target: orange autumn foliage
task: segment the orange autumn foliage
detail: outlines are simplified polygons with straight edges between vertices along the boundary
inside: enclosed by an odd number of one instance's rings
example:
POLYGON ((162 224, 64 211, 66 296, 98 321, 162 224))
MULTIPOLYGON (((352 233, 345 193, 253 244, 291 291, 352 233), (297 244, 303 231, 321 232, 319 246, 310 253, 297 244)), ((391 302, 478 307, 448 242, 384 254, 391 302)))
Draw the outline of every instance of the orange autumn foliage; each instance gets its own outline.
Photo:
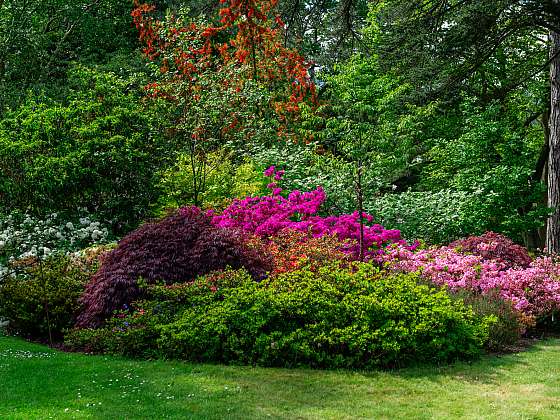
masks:
MULTIPOLYGON (((316 104, 316 90, 308 72, 310 64, 296 51, 286 47, 282 41, 281 32, 285 26, 282 20, 273 14, 278 0, 221 0, 218 24, 214 26, 209 24, 183 23, 174 18, 162 21, 153 17, 154 5, 136 3, 132 15, 140 40, 145 44, 144 53, 148 59, 159 64, 160 73, 170 75, 165 81, 148 85, 148 94, 172 100, 177 98, 177 89, 166 89, 165 84, 180 85, 180 93, 196 100, 201 78, 211 73, 221 80, 223 90, 234 94, 242 92, 248 80, 265 85, 270 96, 268 105, 280 123, 279 133, 284 132, 282 125, 297 117, 302 103, 316 104)), ((241 124, 227 124, 226 130, 235 127, 241 131, 241 124)))

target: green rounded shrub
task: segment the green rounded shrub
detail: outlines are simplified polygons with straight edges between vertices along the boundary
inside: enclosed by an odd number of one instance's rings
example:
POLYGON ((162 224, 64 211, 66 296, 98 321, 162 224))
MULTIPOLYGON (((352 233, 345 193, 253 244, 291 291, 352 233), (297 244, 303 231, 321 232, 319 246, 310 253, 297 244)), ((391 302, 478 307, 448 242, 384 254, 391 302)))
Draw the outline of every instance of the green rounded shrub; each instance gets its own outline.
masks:
POLYGON ((293 367, 301 365, 324 368, 359 368, 394 367, 419 362, 442 362, 478 356, 487 339, 489 327, 494 321, 494 317, 478 317, 462 302, 451 298, 446 291, 419 284, 416 275, 381 272, 370 264, 362 263, 346 268, 333 264, 314 272, 306 268, 257 283, 244 271, 231 271, 198 279, 191 285, 150 287, 151 300, 138 304, 135 311, 119 315, 103 330, 76 330, 67 337, 67 343, 75 347, 86 347, 95 340, 95 350, 147 357, 158 356, 196 361, 293 367))

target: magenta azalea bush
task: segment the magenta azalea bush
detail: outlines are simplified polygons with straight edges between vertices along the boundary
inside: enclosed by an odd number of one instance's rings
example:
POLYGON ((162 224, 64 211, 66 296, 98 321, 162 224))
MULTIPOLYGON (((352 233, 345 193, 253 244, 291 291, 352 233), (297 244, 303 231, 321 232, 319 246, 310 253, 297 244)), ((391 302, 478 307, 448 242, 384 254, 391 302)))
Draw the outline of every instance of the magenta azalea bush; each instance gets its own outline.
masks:
MULTIPOLYGON (((321 187, 309 192, 291 191, 285 198, 282 194, 282 189, 278 187, 277 182, 281 180, 284 171, 278 170, 273 165, 264 172, 265 176, 271 177, 274 182, 267 184, 272 193, 268 196, 256 197, 250 197, 236 200, 219 215, 213 215, 213 225, 222 228, 235 228, 267 238, 272 237, 285 229, 290 229, 305 232, 314 237, 320 237, 326 235, 336 235, 343 244, 346 251, 357 258, 359 254, 360 220, 359 212, 334 216, 322 216, 318 214, 326 198, 325 192, 321 187)), ((369 225, 373 220, 372 216, 364 213, 363 217, 366 223, 364 230, 364 246, 366 258, 370 259, 379 254, 383 248, 391 244, 397 244, 406 249, 414 249, 415 245, 408 247, 402 238, 399 230, 389 230, 378 224, 369 225)))

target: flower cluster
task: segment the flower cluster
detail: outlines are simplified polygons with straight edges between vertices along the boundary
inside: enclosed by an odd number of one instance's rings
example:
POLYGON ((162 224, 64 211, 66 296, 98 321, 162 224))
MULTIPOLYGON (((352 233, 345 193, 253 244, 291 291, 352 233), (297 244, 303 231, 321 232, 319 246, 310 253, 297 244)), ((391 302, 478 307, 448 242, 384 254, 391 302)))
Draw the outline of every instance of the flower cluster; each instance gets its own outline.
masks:
MULTIPOLYGON (((213 225, 224 228, 239 228, 244 231, 268 238, 273 237, 283 230, 290 229, 305 232, 316 238, 326 235, 336 235, 340 241, 350 240, 354 242, 346 245, 347 251, 356 257, 359 255, 360 219, 359 212, 334 216, 321 216, 317 214, 326 199, 325 191, 320 187, 310 192, 291 191, 286 197, 281 195, 282 189, 278 187, 276 182, 272 182, 267 186, 271 191, 271 195, 259 197, 248 197, 244 199, 237 199, 219 215, 213 215, 213 225)), ((378 224, 367 225, 373 221, 373 216, 363 213, 363 218, 365 222, 363 240, 367 258, 372 258, 384 247, 390 244, 397 243, 408 249, 398 230, 389 230, 378 224)), ((272 178, 276 181, 280 181, 284 171, 279 171, 272 166, 265 171, 264 175, 272 178)))
MULTIPOLYGON (((385 254, 377 258, 391 269, 406 272, 420 272, 425 278, 438 285, 446 285, 451 290, 466 289, 478 294, 489 294, 497 291, 502 298, 511 302, 516 310, 534 318, 546 317, 560 310, 560 266, 551 257, 540 257, 525 264, 525 258, 516 258, 524 264, 512 264, 512 259, 504 260, 502 253, 494 254, 487 252, 483 256, 464 252, 460 247, 448 246, 427 249, 416 252, 396 246, 386 250, 385 254)), ((493 245, 482 245, 482 251, 488 251, 493 245)), ((483 236, 478 242, 486 244, 483 236)))
POLYGON ((61 219, 57 213, 50 214, 45 219, 39 219, 27 214, 22 215, 13 213, 5 217, 0 217, 0 279, 10 272, 9 264, 14 261, 30 258, 45 258, 55 252, 62 251, 67 251, 84 248, 90 245, 107 242, 109 235, 109 230, 98 221, 94 221, 90 216, 84 216, 74 223, 61 219))

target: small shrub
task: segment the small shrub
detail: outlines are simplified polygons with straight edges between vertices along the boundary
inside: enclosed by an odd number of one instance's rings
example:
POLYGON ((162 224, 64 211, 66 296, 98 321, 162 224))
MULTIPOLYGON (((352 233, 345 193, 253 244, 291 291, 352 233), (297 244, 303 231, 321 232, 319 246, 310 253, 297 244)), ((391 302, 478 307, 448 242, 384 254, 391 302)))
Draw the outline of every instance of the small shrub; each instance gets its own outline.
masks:
POLYGON ((525 333, 528 328, 534 326, 534 318, 530 317, 515 309, 510 301, 503 299, 500 295, 498 289, 486 294, 478 294, 463 290, 456 293, 456 296, 461 299, 474 310, 476 314, 483 317, 488 316, 495 316, 496 322, 490 325, 488 339, 486 343, 486 348, 491 351, 503 351, 514 346, 525 333))
POLYGON ((36 258, 29 258, 18 262, 20 274, 14 276, 6 277, 0 284, 0 318, 8 321, 7 329, 8 333, 39 339, 57 340, 62 338, 62 331, 72 326, 79 309, 78 300, 96 267, 94 261, 83 261, 78 257, 59 254, 53 254, 43 261, 36 258))
POLYGON ((487 260, 496 260, 501 263, 505 264, 508 268, 515 267, 521 267, 528 268, 532 260, 525 248, 515 243, 510 239, 500 234, 492 232, 488 232, 479 236, 472 236, 452 242, 449 247, 454 248, 463 253, 468 253, 480 256, 487 260))
POLYGON ((94 347, 98 350, 130 355, 132 348, 136 356, 177 358, 195 361, 252 364, 289 367, 301 365, 324 368, 360 368, 393 367, 419 362, 441 362, 478 356, 487 339, 489 326, 494 322, 494 317, 478 317, 462 301, 454 301, 445 291, 418 284, 417 275, 381 272, 371 264, 358 264, 345 268, 333 262, 315 271, 304 268, 257 283, 244 271, 226 272, 197 279, 193 284, 149 286, 148 295, 152 300, 140 302, 141 309, 114 317, 106 327, 97 330, 75 331, 68 335, 66 342, 78 348, 94 347))
POLYGON ((192 281, 196 276, 227 267, 239 268, 245 267, 255 279, 262 279, 271 267, 266 254, 261 250, 249 247, 242 234, 235 230, 215 228, 211 225, 210 218, 194 207, 184 209, 159 221, 145 224, 124 238, 115 249, 106 256, 100 269, 87 286, 81 300, 85 310, 79 315, 77 325, 81 327, 98 326, 115 311, 139 298, 141 294, 137 282, 141 278, 150 283, 161 281, 172 283, 192 281))

